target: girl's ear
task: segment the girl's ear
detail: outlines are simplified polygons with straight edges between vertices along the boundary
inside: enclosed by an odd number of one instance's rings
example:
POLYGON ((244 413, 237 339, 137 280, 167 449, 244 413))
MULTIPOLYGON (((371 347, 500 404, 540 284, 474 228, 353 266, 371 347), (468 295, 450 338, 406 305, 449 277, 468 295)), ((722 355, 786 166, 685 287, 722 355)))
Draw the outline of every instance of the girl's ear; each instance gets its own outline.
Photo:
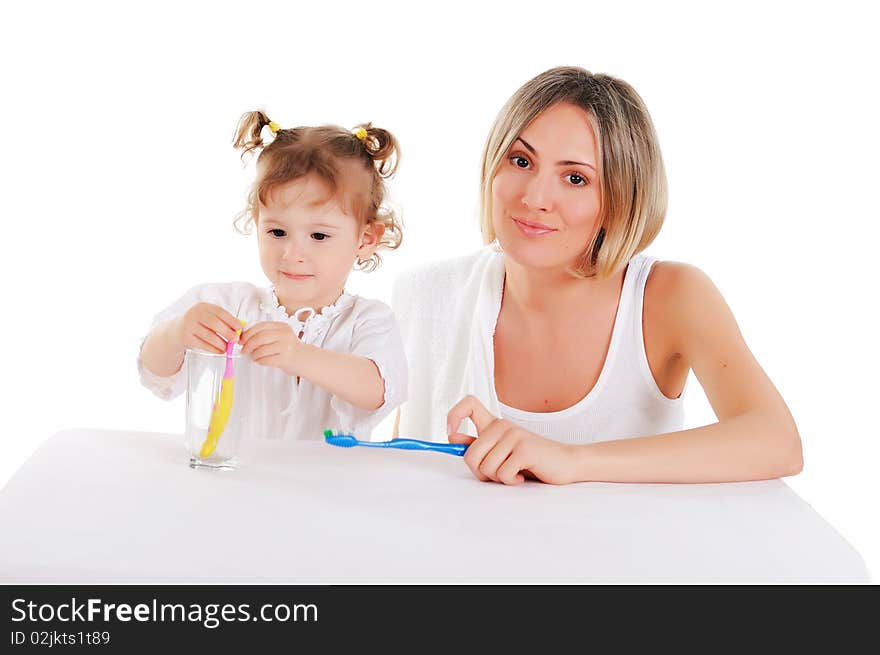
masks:
MULTIPOLYGON (((379 222, 374 222, 364 228, 361 237, 361 244, 358 250, 359 256, 364 255, 370 256, 377 248, 385 230, 385 225, 379 222)), ((362 260, 364 257, 360 257, 362 260)))

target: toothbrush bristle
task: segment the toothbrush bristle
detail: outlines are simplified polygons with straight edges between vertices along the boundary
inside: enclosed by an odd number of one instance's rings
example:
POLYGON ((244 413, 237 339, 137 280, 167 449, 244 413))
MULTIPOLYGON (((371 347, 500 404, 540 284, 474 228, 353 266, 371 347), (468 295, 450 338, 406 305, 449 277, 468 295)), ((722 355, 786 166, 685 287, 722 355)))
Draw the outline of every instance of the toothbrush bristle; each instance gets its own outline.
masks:
POLYGON ((353 447, 357 445, 357 439, 350 435, 342 434, 335 435, 326 433, 330 431, 325 431, 325 441, 329 444, 341 447, 353 447))

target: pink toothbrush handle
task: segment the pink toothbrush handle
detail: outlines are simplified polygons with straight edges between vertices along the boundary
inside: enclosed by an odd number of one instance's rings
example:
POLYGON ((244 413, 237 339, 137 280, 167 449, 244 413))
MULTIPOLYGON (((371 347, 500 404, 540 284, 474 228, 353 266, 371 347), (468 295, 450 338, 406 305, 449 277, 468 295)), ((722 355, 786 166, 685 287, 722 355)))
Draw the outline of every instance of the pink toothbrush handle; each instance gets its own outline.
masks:
POLYGON ((234 345, 232 341, 228 341, 226 345, 226 364, 224 374, 224 379, 229 379, 233 377, 233 361, 232 354, 234 345))

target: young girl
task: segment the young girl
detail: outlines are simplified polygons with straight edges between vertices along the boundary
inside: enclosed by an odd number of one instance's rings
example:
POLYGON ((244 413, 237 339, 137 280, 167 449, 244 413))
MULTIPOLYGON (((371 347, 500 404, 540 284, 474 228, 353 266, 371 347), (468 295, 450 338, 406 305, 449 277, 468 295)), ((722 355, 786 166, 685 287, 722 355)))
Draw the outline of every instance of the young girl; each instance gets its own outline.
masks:
POLYGON ((335 126, 281 128, 260 111, 243 114, 233 144, 244 153, 259 151, 256 176, 243 217, 247 234, 252 222, 256 227, 261 266, 271 285, 262 289, 244 282, 198 285, 158 315, 142 345, 137 363, 142 383, 162 399, 171 399, 185 388, 184 357, 187 348, 222 354, 228 341, 240 342, 241 353, 260 365, 258 383, 261 419, 268 427, 265 436, 318 440, 327 428, 368 439, 372 428, 405 399, 407 391, 407 369, 398 327, 387 304, 346 293, 343 287, 354 264, 361 270, 373 270, 380 261, 377 249, 399 247, 402 233, 394 214, 384 208, 385 182, 397 169, 398 147, 395 138, 385 130, 363 124, 351 132, 335 126), (269 127, 275 138, 265 147, 260 134, 269 127), (248 324, 239 341, 236 335, 242 321, 248 324))
POLYGON ((393 296, 411 366, 411 399, 398 416, 402 435, 427 435, 470 444, 463 460, 478 479, 517 485, 528 475, 553 484, 580 481, 639 482, 712 482, 762 479, 797 474, 802 466, 800 436, 785 403, 747 347, 724 300, 707 276, 691 265, 657 261, 643 253, 659 231, 666 213, 666 178, 651 118, 638 94, 625 81, 566 66, 548 70, 522 86, 499 113, 484 149, 481 183, 481 224, 486 248, 471 256, 429 266, 399 279, 393 296), (683 431, 682 393, 690 370, 695 372, 718 418, 718 423, 683 431))

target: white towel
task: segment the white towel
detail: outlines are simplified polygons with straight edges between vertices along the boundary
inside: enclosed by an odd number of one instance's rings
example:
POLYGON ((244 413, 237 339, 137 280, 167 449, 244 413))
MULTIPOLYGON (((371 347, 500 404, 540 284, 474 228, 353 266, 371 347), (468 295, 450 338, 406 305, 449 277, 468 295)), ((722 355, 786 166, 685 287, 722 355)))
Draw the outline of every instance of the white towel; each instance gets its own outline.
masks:
MULTIPOLYGON (((446 442, 446 415, 454 404, 470 393, 479 399, 493 415, 500 416, 501 410, 494 388, 494 332, 501 303, 504 279, 504 258, 496 245, 490 245, 473 254, 455 259, 426 265, 397 277, 393 288, 392 305, 399 322, 409 365, 409 400, 401 407, 400 436, 446 442)), ((474 427, 467 421, 461 425, 460 432, 476 435, 474 427)))

